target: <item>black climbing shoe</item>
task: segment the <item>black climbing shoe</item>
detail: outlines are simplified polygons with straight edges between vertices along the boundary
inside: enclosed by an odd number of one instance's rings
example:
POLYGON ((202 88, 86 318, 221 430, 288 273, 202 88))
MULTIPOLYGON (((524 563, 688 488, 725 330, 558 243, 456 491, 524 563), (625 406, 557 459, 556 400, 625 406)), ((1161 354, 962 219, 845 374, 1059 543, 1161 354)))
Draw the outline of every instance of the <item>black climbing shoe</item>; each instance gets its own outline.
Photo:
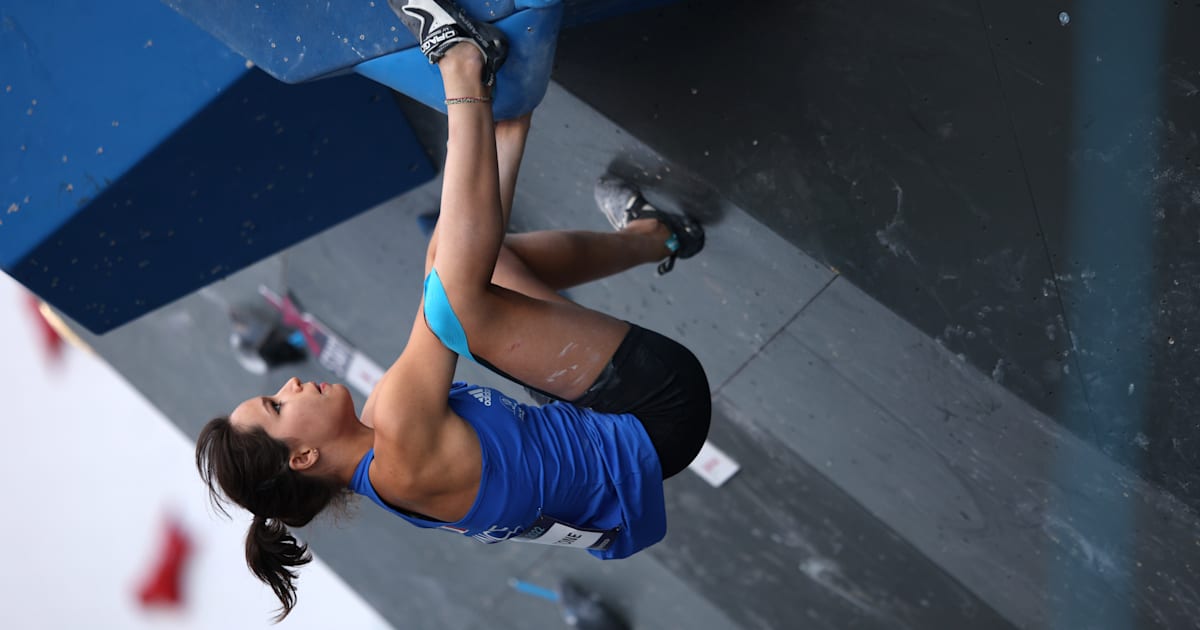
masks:
POLYGON ((508 51, 506 38, 500 29, 488 23, 475 20, 467 15, 459 6, 449 0, 388 0, 389 6, 419 42, 421 52, 435 65, 452 46, 460 42, 468 42, 478 47, 484 57, 483 84, 490 87, 494 84, 496 73, 506 60, 508 51))
POLYGON ((634 186, 622 180, 605 176, 598 181, 594 190, 595 201, 615 230, 621 230, 631 221, 646 218, 654 219, 665 225, 672 234, 666 244, 672 254, 658 266, 658 273, 662 275, 672 270, 677 258, 690 258, 701 251, 705 242, 705 234, 702 226, 689 216, 681 213, 668 212, 657 209, 648 202, 634 186))

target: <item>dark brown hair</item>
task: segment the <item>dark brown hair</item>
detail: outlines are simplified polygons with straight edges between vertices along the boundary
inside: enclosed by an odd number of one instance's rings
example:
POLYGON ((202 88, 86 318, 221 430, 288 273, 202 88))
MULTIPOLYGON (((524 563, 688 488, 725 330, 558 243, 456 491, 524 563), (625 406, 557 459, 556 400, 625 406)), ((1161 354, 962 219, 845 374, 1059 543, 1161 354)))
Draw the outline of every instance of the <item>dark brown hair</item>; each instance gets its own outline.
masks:
POLYGON ((200 476, 208 487, 214 506, 225 515, 226 499, 252 512, 254 518, 246 537, 245 550, 247 564, 252 573, 271 588, 282 604, 275 622, 285 618, 296 604, 296 568, 312 561, 307 545, 300 542, 289 532, 288 527, 303 527, 330 505, 343 506, 351 495, 350 490, 337 481, 295 471, 289 465, 290 450, 286 443, 271 437, 260 426, 244 431, 236 429, 227 417, 219 417, 206 424, 197 439, 196 462, 200 476))

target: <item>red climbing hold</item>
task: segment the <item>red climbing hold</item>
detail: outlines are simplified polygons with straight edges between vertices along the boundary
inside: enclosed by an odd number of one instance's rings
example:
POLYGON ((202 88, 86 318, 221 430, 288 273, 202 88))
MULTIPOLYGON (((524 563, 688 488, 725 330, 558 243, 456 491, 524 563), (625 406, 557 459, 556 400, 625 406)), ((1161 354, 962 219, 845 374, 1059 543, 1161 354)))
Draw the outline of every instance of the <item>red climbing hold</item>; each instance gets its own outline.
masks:
POLYGON ((143 607, 155 607, 178 608, 183 604, 182 581, 184 568, 191 551, 191 541, 186 531, 174 519, 166 521, 166 534, 162 549, 155 566, 139 590, 138 596, 143 607))
POLYGON ((26 294, 26 305, 37 326, 44 354, 52 361, 56 361, 61 357, 64 341, 53 326, 42 313, 40 300, 34 294, 26 294))

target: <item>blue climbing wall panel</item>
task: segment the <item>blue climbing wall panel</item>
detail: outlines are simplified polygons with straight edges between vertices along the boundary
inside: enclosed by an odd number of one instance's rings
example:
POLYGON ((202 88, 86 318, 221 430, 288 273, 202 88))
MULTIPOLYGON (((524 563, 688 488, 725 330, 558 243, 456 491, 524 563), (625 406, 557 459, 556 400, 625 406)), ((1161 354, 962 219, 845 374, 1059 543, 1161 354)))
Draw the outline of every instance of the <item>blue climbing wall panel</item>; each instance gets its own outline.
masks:
POLYGON ((293 87, 279 83, 157 1, 133 0, 98 3, 69 0, 43 4, 28 0, 0 6, 0 63, 4 67, 0 98, 0 128, 6 129, 0 154, 0 268, 93 332, 105 332, 430 179, 434 171, 387 89, 352 75, 293 87))

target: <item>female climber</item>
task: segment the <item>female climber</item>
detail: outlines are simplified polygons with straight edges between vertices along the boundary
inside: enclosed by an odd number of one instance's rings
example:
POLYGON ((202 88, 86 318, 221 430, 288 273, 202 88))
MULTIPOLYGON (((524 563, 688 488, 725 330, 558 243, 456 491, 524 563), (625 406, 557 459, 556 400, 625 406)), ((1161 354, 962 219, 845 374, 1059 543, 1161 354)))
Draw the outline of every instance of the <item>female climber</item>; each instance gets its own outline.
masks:
POLYGON ((280 620, 296 602, 295 568, 312 560, 308 549, 288 532, 357 493, 413 525, 465 535, 487 543, 514 541, 583 548, 600 558, 624 558, 662 539, 666 530, 663 480, 683 470, 700 450, 710 425, 711 397, 704 370, 689 350, 661 335, 570 302, 556 292, 645 263, 693 256, 703 245, 703 229, 688 217, 655 209, 631 187, 605 179, 596 187, 597 199, 616 232, 550 231, 505 235, 530 117, 493 123, 489 91, 505 55, 505 40, 493 26, 474 22, 447 0, 393 0, 392 7, 419 39, 422 51, 439 67, 447 98, 449 134, 440 215, 427 250, 424 291, 405 349, 377 383, 358 416, 346 386, 287 381, 275 394, 250 399, 203 427, 196 448, 196 464, 215 501, 232 501, 254 514, 246 539, 246 560, 253 573, 271 587, 281 602, 280 620), (469 358, 555 401, 543 406, 527 406, 493 389, 452 382, 458 356, 469 358))

